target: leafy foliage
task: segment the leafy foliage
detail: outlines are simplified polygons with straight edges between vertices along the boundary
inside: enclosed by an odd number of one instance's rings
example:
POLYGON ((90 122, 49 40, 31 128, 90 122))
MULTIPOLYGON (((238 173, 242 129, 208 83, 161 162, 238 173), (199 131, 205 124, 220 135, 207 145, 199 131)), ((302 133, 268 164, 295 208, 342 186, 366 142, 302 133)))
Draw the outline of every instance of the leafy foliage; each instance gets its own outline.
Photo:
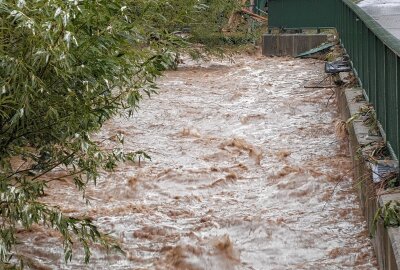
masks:
POLYGON ((392 200, 390 200, 383 205, 378 208, 375 214, 373 222, 372 232, 375 232, 377 227, 378 222, 381 221, 385 227, 396 227, 400 226, 400 202, 392 200))
POLYGON ((202 52, 212 52, 215 48, 206 44, 200 46, 189 46, 191 41, 198 41, 202 38, 220 33, 231 11, 237 7, 237 0, 174 0, 168 1, 158 0, 38 0, 34 1, 18 0, 0 0, 0 204, 0 263, 7 263, 15 252, 16 232, 18 228, 30 228, 34 223, 58 230, 63 236, 66 262, 71 259, 73 244, 77 240, 84 248, 87 262, 90 255, 89 242, 98 242, 109 247, 114 246, 98 230, 90 220, 66 216, 57 207, 42 203, 40 199, 44 194, 49 182, 65 177, 72 178, 77 188, 83 192, 88 184, 97 180, 100 170, 112 170, 122 161, 150 158, 143 152, 126 153, 121 146, 107 152, 90 135, 99 129, 107 120, 120 113, 131 115, 138 107, 138 102, 145 96, 156 92, 155 80, 165 70, 175 65, 176 55, 183 51, 196 55, 202 52), (56 168, 61 175, 49 176, 56 168))
POLYGON ((367 104, 361 107, 360 107, 359 111, 352 115, 346 122, 348 124, 352 123, 353 121, 362 119, 362 122, 369 128, 369 132, 372 134, 379 134, 379 130, 378 125, 376 113, 372 105, 373 104, 367 104))

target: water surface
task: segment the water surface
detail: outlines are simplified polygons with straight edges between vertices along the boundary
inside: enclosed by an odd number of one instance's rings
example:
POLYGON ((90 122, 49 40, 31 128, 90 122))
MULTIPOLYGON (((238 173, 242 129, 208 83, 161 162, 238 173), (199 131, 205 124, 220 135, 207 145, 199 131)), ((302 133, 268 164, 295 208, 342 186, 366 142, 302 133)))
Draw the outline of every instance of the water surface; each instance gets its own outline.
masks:
POLYGON ((159 80, 159 94, 143 101, 137 114, 132 119, 118 118, 110 121, 97 136, 100 141, 121 132, 125 137, 125 149, 130 150, 145 150, 153 161, 122 165, 114 174, 104 174, 96 187, 91 186, 86 195, 92 200, 89 206, 76 199, 78 194, 69 181, 54 184, 45 200, 58 205, 71 215, 88 215, 104 230, 119 240, 126 256, 115 254, 106 255, 103 250, 94 247, 91 265, 83 266, 81 253, 75 253, 73 261, 66 266, 62 261, 62 248, 58 243, 58 234, 38 228, 35 233, 21 234, 26 242, 21 248, 25 255, 33 257, 32 264, 38 269, 183 269, 193 270, 256 269, 375 269, 375 260, 351 178, 351 162, 345 148, 335 136, 336 107, 329 99, 333 90, 324 88, 309 89, 302 86, 324 78, 322 61, 285 58, 267 58, 260 56, 236 56, 233 61, 213 61, 201 64, 188 61, 176 71, 167 72, 165 77, 159 80))

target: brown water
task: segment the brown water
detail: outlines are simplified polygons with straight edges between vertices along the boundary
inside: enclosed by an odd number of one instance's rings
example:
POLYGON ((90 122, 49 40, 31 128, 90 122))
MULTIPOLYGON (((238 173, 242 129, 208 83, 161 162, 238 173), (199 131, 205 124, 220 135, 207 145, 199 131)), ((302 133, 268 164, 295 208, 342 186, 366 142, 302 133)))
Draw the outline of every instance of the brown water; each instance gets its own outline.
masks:
POLYGON ((94 248, 91 266, 84 266, 80 252, 74 254, 74 260, 66 266, 63 262, 57 234, 39 229, 33 234, 20 234, 27 242, 20 247, 24 254, 34 258, 33 263, 37 269, 182 269, 194 270, 263 269, 375 269, 375 260, 358 204, 351 178, 351 161, 335 135, 335 105, 326 103, 333 92, 329 89, 309 89, 302 86, 323 78, 323 63, 316 60, 302 60, 287 58, 266 58, 259 56, 237 56, 232 63, 228 61, 197 64, 189 61, 176 71, 168 72, 159 82, 159 94, 142 102, 140 111, 131 119, 119 118, 109 122, 98 136, 100 140, 119 132, 125 135, 125 150, 144 150, 152 156, 152 161, 123 165, 113 174, 104 174, 96 187, 90 187, 87 193, 92 205, 86 206, 72 195, 77 193, 68 182, 55 184, 46 200, 59 205, 68 213, 75 215, 86 214, 93 218, 103 231, 110 233, 120 241, 126 257, 116 254, 106 255, 100 248, 94 248), (340 181, 334 193, 333 187, 340 181))

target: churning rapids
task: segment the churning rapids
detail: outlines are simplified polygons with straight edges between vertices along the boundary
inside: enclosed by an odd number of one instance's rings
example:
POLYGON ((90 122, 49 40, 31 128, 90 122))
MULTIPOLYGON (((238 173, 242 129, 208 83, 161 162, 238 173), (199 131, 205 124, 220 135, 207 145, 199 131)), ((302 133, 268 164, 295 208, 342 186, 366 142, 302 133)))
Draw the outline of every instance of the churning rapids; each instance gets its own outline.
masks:
POLYGON ((152 157, 152 161, 121 165, 114 174, 104 173, 96 186, 90 186, 86 194, 91 203, 86 206, 69 180, 52 185, 44 201, 60 206, 69 215, 91 217, 101 229, 119 240, 125 254, 107 253, 99 247, 94 247, 90 265, 85 266, 81 252, 75 252, 72 262, 64 264, 58 234, 39 227, 28 233, 21 232, 20 237, 23 242, 19 247, 23 254, 32 258, 31 269, 176 269, 180 270, 277 269, 376 269, 376 263, 354 189, 356 184, 351 178, 352 165, 345 147, 335 135, 336 108, 332 100, 326 105, 333 90, 324 88, 310 89, 302 86, 323 79, 323 61, 241 55, 234 57, 234 61, 212 61, 205 63, 195 63, 188 60, 176 71, 171 71, 158 81, 159 94, 143 101, 140 109, 132 119, 118 118, 108 123, 97 136, 99 141, 118 133, 125 135, 125 150, 144 150, 152 157))

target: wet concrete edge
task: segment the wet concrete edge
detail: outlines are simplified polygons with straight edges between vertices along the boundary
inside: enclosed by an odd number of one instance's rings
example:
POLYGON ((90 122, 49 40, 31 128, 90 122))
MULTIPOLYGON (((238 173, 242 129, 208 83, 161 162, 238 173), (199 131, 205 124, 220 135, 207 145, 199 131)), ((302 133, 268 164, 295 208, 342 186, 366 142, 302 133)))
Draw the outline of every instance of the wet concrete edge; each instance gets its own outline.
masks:
MULTIPOLYGON (((385 269, 395 270, 400 269, 400 228, 385 228, 381 222, 378 222, 376 231, 372 232, 373 222, 376 211, 379 205, 381 206, 386 202, 390 200, 400 200, 400 192, 385 194, 378 196, 372 178, 372 172, 369 166, 365 160, 356 153, 362 144, 364 145, 372 140, 368 136, 368 128, 362 122, 357 120, 348 125, 349 137, 349 145, 353 163, 354 173, 354 183, 359 195, 361 209, 367 222, 367 226, 372 238, 371 239, 380 269, 385 269)), ((365 101, 357 101, 356 97, 362 94, 362 88, 335 88, 337 102, 341 120, 345 121, 360 110, 358 109, 367 103, 365 101)))

